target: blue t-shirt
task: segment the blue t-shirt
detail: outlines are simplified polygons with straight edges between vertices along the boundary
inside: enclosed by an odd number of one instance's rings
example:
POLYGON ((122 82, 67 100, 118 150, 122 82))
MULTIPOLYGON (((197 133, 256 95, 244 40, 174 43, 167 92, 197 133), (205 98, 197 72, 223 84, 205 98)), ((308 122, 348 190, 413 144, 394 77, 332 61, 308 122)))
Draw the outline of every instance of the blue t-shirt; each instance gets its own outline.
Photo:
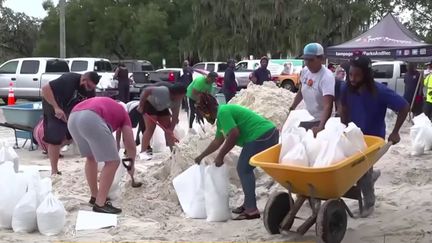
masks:
POLYGON ((389 108, 394 111, 398 112, 408 105, 404 98, 383 84, 375 82, 376 93, 372 94, 369 90, 363 90, 360 92, 354 92, 349 90, 346 84, 343 84, 341 89, 342 99, 342 105, 347 106, 348 110, 349 121, 355 123, 362 131, 366 135, 378 136, 385 139, 386 131, 385 117, 387 108, 389 108))

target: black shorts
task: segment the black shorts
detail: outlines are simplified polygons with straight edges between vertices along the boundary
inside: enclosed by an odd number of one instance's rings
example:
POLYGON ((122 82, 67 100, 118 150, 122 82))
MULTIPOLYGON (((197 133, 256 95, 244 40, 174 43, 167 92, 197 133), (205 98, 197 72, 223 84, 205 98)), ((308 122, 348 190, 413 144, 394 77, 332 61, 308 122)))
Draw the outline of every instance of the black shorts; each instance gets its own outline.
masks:
POLYGON ((157 111, 151 104, 150 102, 146 101, 143 107, 143 113, 146 114, 153 116, 170 116, 171 114, 169 110, 170 109, 165 109, 161 111, 157 111))
POLYGON ((54 114, 44 114, 43 118, 44 130, 44 135, 43 139, 46 143, 54 145, 61 145, 66 138, 68 140, 73 139, 72 138, 68 130, 67 123, 57 118, 56 118, 54 114))
POLYGON ((145 124, 144 123, 143 116, 137 109, 138 109, 138 106, 134 108, 129 112, 129 117, 131 121, 132 125, 133 128, 137 127, 139 123, 141 125, 145 124))

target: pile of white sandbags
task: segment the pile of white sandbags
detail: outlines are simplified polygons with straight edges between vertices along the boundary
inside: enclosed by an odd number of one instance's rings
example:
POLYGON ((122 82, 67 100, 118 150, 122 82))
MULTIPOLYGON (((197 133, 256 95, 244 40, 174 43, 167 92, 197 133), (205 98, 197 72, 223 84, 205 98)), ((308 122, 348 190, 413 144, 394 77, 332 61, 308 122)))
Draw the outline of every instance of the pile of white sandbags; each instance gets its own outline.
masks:
POLYGON ((0 165, 0 190, 2 194, 0 198, 0 228, 7 229, 13 229, 14 232, 29 233, 38 229, 41 234, 48 235, 54 235, 58 234, 62 231, 66 221, 66 212, 62 204, 52 193, 52 186, 50 178, 41 179, 38 170, 32 170, 22 173, 16 173, 14 170, 14 164, 10 162, 6 162, 0 165))
POLYGON ((284 126, 281 136, 281 150, 279 163, 283 164, 307 167, 326 167, 341 161, 357 153, 365 150, 367 146, 364 139, 363 134, 360 129, 353 122, 346 126, 342 124, 339 118, 330 118, 327 122, 324 130, 318 133, 315 139, 312 130, 307 131, 303 128, 297 126, 302 119, 299 119, 284 126))
POLYGON ((410 128, 411 148, 411 156, 417 156, 424 155, 425 151, 432 150, 432 123, 428 117, 423 113, 413 118, 414 125, 410 128))
POLYGON ((205 167, 202 163, 201 165, 194 165, 190 167, 178 176, 174 178, 173 183, 176 192, 181 206, 187 217, 198 219, 202 219, 206 218, 208 222, 221 222, 229 220, 231 216, 229 205, 229 180, 228 169, 226 165, 217 168, 214 164, 205 167))

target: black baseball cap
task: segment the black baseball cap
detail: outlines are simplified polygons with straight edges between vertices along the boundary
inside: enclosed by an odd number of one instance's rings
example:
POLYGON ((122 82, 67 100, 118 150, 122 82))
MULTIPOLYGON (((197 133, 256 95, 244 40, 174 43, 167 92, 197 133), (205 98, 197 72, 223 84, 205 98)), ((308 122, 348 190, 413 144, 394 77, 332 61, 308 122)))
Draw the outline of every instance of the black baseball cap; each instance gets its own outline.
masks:
POLYGON ((215 72, 214 71, 210 72, 207 76, 207 77, 214 78, 218 77, 218 74, 215 72))
POLYGON ((351 61, 351 65, 364 69, 368 69, 372 68, 372 63, 370 58, 364 55, 363 55, 355 57, 351 61))

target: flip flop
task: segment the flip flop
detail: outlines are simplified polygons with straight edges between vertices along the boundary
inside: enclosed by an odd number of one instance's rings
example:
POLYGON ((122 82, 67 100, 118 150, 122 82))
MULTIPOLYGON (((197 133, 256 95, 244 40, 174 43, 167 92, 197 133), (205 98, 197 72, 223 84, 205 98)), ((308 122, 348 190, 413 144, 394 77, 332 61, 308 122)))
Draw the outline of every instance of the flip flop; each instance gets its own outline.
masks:
POLYGON ((242 212, 244 213, 242 213, 237 217, 232 219, 235 220, 248 220, 259 219, 260 217, 260 213, 250 214, 252 215, 242 212))
POLYGON ((232 213, 237 214, 242 214, 245 210, 246 209, 242 206, 240 206, 232 210, 232 213))

